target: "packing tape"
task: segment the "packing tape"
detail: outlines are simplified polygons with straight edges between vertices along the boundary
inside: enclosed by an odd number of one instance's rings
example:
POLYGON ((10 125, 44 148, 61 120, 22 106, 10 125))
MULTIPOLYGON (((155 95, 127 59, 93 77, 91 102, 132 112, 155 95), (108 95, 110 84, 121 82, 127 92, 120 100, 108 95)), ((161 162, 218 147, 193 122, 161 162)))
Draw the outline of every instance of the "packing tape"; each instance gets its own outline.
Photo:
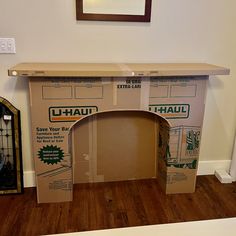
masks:
POLYGON ((102 78, 102 85, 111 84, 112 83, 112 79, 110 78, 102 78))
POLYGON ((93 116, 93 149, 92 164, 92 168, 93 182, 104 182, 104 176, 102 175, 98 175, 98 156, 97 149, 98 151, 97 140, 98 135, 97 131, 98 127, 97 122, 97 116, 93 116))
POLYGON ((95 176, 94 177, 94 182, 104 182, 104 175, 97 175, 95 176))
POLYGON ((93 115, 89 117, 89 155, 91 158, 89 160, 89 171, 87 172, 86 173, 88 176, 89 178, 89 182, 93 182, 93 178, 92 163, 94 157, 93 154, 93 135, 94 137, 93 130, 93 121, 94 117, 93 115), (90 174, 88 175, 87 173, 88 173, 90 174))
POLYGON ((129 66, 128 68, 128 65, 120 63, 118 64, 116 64, 120 69, 121 70, 123 75, 128 76, 134 76, 135 74, 130 68, 129 66))
POLYGON ((97 117, 98 116, 94 115, 90 117, 89 130, 89 155, 91 155, 91 157, 89 160, 89 182, 104 182, 104 176, 102 175, 98 175, 97 166, 98 157, 97 156, 97 117))
POLYGON ((143 77, 145 78, 141 78, 141 86, 140 103, 140 108, 141 110, 145 110, 148 111, 149 109, 149 105, 150 89, 150 78, 148 77, 143 77))
POLYGON ((90 154, 83 154, 83 156, 84 160, 89 161, 90 160, 89 155, 90 154))
POLYGON ((29 84, 28 82, 29 90, 30 101, 30 105, 31 109, 33 105, 32 103, 33 103, 32 99, 33 101, 32 97, 33 99, 32 94, 32 89, 33 83, 31 78, 29 78, 29 84))
POLYGON ((113 106, 116 106, 117 104, 117 95, 118 97, 117 92, 117 85, 118 83, 116 79, 113 79, 113 106))
POLYGON ((94 117, 93 115, 92 127, 93 131, 92 138, 92 159, 91 168, 93 180, 94 183, 95 179, 94 179, 97 174, 97 115, 95 115, 94 117))

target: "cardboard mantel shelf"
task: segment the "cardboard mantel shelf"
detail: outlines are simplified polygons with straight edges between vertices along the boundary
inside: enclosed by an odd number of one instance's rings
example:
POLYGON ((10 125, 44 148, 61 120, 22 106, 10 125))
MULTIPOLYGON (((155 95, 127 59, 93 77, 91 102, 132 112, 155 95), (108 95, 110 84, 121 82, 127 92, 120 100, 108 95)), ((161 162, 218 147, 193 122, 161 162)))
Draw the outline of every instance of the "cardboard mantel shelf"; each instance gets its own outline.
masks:
POLYGON ((138 63, 21 63, 11 68, 10 68, 8 72, 9 76, 28 77, 96 77, 140 77, 175 76, 195 76, 218 75, 228 75, 230 72, 230 70, 226 68, 205 63, 138 63))

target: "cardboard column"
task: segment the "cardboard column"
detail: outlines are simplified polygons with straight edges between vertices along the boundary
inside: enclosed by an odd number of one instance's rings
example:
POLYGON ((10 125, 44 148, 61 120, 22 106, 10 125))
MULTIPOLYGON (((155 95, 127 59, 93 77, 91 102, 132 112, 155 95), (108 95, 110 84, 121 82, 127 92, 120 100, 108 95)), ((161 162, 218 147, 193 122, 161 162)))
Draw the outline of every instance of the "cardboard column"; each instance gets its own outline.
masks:
POLYGON ((196 175, 199 155, 201 133, 203 121, 205 105, 206 88, 208 76, 199 77, 176 77, 175 79, 166 77, 162 79, 160 78, 151 79, 150 96, 150 103, 149 110, 158 114, 169 120, 171 126, 170 135, 169 147, 167 155, 167 178, 166 193, 179 193, 194 192, 195 190, 196 175))

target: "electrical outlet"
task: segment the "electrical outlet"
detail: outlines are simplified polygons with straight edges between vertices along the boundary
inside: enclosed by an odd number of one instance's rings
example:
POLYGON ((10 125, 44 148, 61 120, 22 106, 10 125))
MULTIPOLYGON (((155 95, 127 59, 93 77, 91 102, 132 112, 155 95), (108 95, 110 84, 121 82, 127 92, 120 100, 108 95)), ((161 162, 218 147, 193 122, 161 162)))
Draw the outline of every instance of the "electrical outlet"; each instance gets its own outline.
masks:
POLYGON ((0 54, 12 54, 16 53, 15 40, 14 38, 0 38, 0 54))

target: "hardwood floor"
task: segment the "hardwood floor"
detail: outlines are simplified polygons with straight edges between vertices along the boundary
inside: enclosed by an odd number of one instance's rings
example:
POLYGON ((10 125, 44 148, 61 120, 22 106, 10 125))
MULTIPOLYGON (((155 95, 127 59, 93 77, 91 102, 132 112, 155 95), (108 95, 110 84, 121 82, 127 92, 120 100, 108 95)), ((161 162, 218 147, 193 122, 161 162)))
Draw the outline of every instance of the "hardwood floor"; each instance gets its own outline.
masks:
POLYGON ((190 194, 186 194, 166 195, 161 192, 160 188, 155 180, 145 180, 121 182, 90 184, 81 184, 74 186, 74 201, 68 203, 36 204, 36 188, 25 188, 25 193, 21 195, 0 195, 0 235, 5 236, 22 235, 26 236, 80 231, 146 225, 190 221, 232 217, 236 217, 236 183, 230 184, 220 184, 214 176, 198 176, 197 181, 196 193, 190 194))

